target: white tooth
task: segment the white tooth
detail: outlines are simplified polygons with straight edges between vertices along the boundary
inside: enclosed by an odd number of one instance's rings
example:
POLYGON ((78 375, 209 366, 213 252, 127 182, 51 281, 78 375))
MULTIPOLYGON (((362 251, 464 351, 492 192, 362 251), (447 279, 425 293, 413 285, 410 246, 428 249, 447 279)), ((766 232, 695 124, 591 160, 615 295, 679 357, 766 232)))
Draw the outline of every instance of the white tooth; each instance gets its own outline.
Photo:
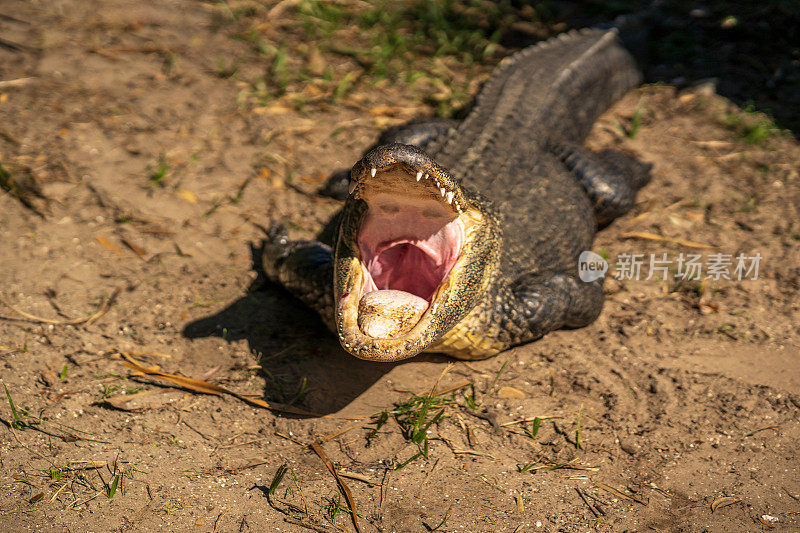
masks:
POLYGON ((425 174, 425 176, 424 176, 426 180, 429 178, 429 174, 425 174))
POLYGON ((376 176, 377 170, 375 167, 372 167, 371 170, 371 176, 374 178, 376 176))
POLYGON ((453 200, 454 194, 453 192, 448 192, 447 195, 447 199, 449 204, 452 204, 453 200))
POLYGON ((416 177, 416 181, 419 182, 421 179, 423 173, 421 171, 417 173, 416 177))
POLYGON ((445 195, 445 188, 441 187, 440 186, 440 191, 443 198, 445 195))

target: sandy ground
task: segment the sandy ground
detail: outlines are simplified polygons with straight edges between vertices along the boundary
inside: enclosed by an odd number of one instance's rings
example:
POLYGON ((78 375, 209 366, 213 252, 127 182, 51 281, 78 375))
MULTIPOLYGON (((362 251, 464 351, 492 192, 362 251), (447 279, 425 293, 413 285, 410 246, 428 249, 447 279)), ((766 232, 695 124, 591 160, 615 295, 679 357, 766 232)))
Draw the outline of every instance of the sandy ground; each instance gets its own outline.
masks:
MULTIPOLYGON (((42 199, 29 195, 32 210, 9 193, 0 194, 0 375, 17 411, 3 397, 0 420, 0 531, 350 531, 354 526, 332 475, 307 445, 318 439, 351 490, 362 531, 759 531, 800 531, 800 428, 799 199, 800 148, 793 136, 771 133, 753 145, 746 142, 747 129, 764 118, 741 111, 706 87, 681 91, 669 86, 649 86, 633 91, 600 120, 588 144, 593 148, 617 148, 653 165, 653 178, 633 212, 599 234, 595 249, 615 261, 622 254, 761 254, 758 280, 610 280, 605 310, 597 322, 582 330, 561 331, 483 362, 457 363, 443 376, 438 389, 473 383, 441 397, 444 418, 429 427, 429 455, 394 470, 418 451, 393 416, 378 429, 371 415, 403 405, 413 393, 426 395, 449 360, 430 354, 392 365, 362 362, 345 354, 316 318, 284 292, 264 282, 252 260, 265 226, 281 220, 298 236, 312 236, 336 208, 336 202, 313 194, 329 172, 350 166, 388 122, 375 108, 399 105, 404 89, 380 83, 356 101, 301 110, 236 104, 244 85, 237 77, 220 77, 217 58, 244 55, 248 44, 213 29, 212 5, 197 2, 93 1, 26 2, 7 0, 0 5, 0 35, 15 46, 0 46, 0 80, 28 79, 0 86, 0 165, 19 182, 37 183, 42 199), (236 392, 318 413, 307 417, 267 410, 228 396, 199 395, 123 367, 120 352, 167 372, 210 381, 236 392), (91 323, 64 324, 100 311, 119 288, 109 310, 91 323), (270 483, 284 463, 290 470, 270 497, 270 483), (53 322, 24 319, 10 307, 53 322), (642 124, 628 135, 637 114, 642 124)), ((433 112, 422 104, 390 113, 393 121, 433 112)))

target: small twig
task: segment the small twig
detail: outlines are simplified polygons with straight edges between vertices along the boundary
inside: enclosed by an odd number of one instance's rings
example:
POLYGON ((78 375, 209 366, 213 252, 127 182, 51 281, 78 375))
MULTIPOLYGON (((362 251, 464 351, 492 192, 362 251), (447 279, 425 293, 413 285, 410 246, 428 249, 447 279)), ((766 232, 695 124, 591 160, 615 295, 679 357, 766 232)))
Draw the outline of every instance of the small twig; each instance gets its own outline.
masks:
MULTIPOLYGON (((441 390, 436 390, 433 394, 433 396, 440 396, 460 389, 468 386, 473 385, 473 381, 464 381, 453 385, 441 390)), ((405 392, 410 390, 407 387, 402 389, 394 389, 400 392, 405 392)), ((427 393, 414 394, 420 396, 427 393)), ((447 367, 446 371, 450 369, 447 367)))
POLYGON ((484 456, 489 458, 496 459, 495 457, 490 454, 482 452, 478 452, 473 450, 451 449, 452 453, 459 455, 461 454, 465 455, 484 456))
POLYGON ((284 518, 285 521, 319 533, 328 533, 331 529, 331 528, 324 526, 317 525, 302 519, 298 519, 288 516, 284 518))
POLYGON ((453 385, 442 390, 438 390, 434 393, 437 396, 449 393, 471 385, 474 383, 471 381, 466 381, 453 385))
POLYGON ((33 50, 33 48, 29 46, 2 38, 0 38, 0 47, 6 48, 13 51, 21 52, 31 50, 33 50))
POLYGON ((678 238, 667 237, 648 232, 624 232, 619 235, 623 238, 631 238, 665 242, 676 244, 690 248, 705 249, 715 249, 719 248, 716 246, 678 238))
POLYGON ((428 400, 432 399, 435 394, 436 389, 440 381, 444 376, 445 374, 449 372, 454 365, 451 361, 443 370, 431 388, 428 394, 428 400))
POLYGON ((379 509, 378 519, 382 522, 383 518, 383 512, 388 493, 388 484, 391 474, 394 470, 392 468, 388 468, 384 471, 384 475, 381 484, 380 496, 379 509))
POLYGON ((441 458, 437 458, 433 466, 423 482, 423 484, 427 484, 438 465, 441 458))
POLYGON ((72 320, 56 320, 39 317, 25 312, 16 308, 1 298, 0 303, 4 305, 27 320, 35 322, 56 325, 78 325, 83 324, 90 325, 108 312, 123 288, 118 286, 111 295, 101 307, 98 311, 89 316, 80 319, 72 320))
POLYGON ((638 499, 624 493, 610 486, 600 482, 595 482, 595 486, 601 489, 628 500, 633 501, 642 505, 647 505, 646 503, 638 499))
POLYGON ((96 498, 102 494, 104 493, 100 491, 97 492, 97 493, 90 497, 80 502, 76 500, 76 501, 68 505, 67 508, 80 506, 96 498))
POLYGON ((296 6, 301 3, 301 0, 281 0, 267 12, 266 17, 267 20, 273 20, 278 18, 288 9, 292 7, 296 6))
POLYGON ((263 400, 240 394, 215 384, 208 382, 177 375, 162 372, 143 366, 126 353, 120 352, 120 354, 125 360, 122 364, 137 371, 178 385, 194 392, 219 396, 220 395, 227 394, 252 405, 272 410, 287 412, 304 416, 319 417, 321 415, 288 405, 277 403, 269 403, 263 400))
POLYGON ((216 519, 214 523, 213 530, 211 531, 215 532, 217 531, 219 522, 222 518, 228 512, 230 508, 225 508, 219 515, 216 519))
POLYGON ((563 416, 555 415, 548 415, 550 416, 545 416, 531 417, 519 420, 507 422, 500 424, 500 427, 506 427, 510 426, 534 421, 537 418, 542 421, 552 419, 558 419, 563 418, 563 416))
POLYGON ((26 20, 21 19, 7 14, 5 13, 0 13, 0 19, 1 19, 22 24, 30 26, 32 24, 26 20))
POLYGON ((267 464, 271 461, 263 460, 261 461, 255 461, 251 463, 238 467, 232 468, 228 468, 224 470, 227 474, 236 474, 248 469, 253 468, 267 464))
POLYGON ((70 481, 65 481, 54 494, 51 499, 50 502, 52 503, 56 498, 63 488, 65 488, 69 482, 70 481))
POLYGON ((377 485, 377 483, 366 476, 360 474, 342 471, 340 471, 339 474, 340 476, 360 481, 366 483, 370 485, 377 485))
POLYGON ((21 78, 7 80, 0 80, 0 88, 17 87, 23 86, 37 79, 33 77, 25 77, 21 78))
POLYGON ((4 130, 0 130, 0 138, 4 139, 10 143, 15 145, 18 146, 21 144, 19 140, 10 133, 4 130))
POLYGON ((594 495, 589 492, 585 492, 584 495, 585 496, 593 500, 599 504, 609 506, 610 504, 594 495))
POLYGON ((477 374, 486 375, 487 375, 487 373, 477 368, 465 361, 460 361, 460 365, 461 364, 477 374))
POLYGON ((575 487, 575 490, 579 496, 583 501, 595 517, 595 518, 599 518, 599 514, 598 513, 588 501, 579 488, 575 487))
POLYGON ((290 469, 290 473, 292 477, 294 483, 302 499, 305 513, 308 517, 309 513, 307 503, 303 492, 296 475, 292 469, 290 469))
POLYGON ((323 443, 333 439, 359 426, 361 424, 352 424, 346 427, 324 436, 319 439, 323 443))
POLYGON ((353 523, 357 533, 361 533, 361 530, 358 521, 355 503, 349 488, 344 482, 337 472, 332 462, 327 457, 323 449, 320 444, 315 442, 310 445, 311 449, 315 452, 329 471, 334 477, 348 504, 350 510, 353 523))
POLYGON ((303 447, 305 447, 309 446, 309 445, 296 439, 292 436, 286 435, 282 433, 276 432, 275 435, 290 441, 303 447))

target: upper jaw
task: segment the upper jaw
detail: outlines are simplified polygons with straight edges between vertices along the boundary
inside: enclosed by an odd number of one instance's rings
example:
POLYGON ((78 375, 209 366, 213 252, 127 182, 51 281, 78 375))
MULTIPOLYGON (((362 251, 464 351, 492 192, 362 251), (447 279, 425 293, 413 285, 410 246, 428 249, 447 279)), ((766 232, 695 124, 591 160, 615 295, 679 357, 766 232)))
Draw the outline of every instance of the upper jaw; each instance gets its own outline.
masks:
POLYGON ((462 214, 468 207, 469 203, 460 186, 452 177, 447 170, 440 166, 427 154, 422 150, 414 146, 395 143, 375 147, 366 154, 354 166, 351 171, 351 179, 349 191, 350 196, 359 199, 364 186, 380 172, 386 171, 392 167, 400 165, 405 168, 409 178, 409 186, 425 186, 434 187, 440 196, 442 203, 451 206, 455 214, 462 214))

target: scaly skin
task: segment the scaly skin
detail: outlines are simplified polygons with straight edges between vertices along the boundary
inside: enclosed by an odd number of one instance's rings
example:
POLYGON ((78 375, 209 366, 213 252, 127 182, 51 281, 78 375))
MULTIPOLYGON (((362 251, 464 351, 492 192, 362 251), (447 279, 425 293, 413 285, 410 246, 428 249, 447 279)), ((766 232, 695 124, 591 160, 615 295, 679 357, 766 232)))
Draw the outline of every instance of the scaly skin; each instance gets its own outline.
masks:
POLYGON ((468 118, 449 130, 440 120, 431 125, 427 136, 425 123, 414 123, 406 132, 394 130, 388 138, 395 144, 380 144, 372 149, 351 169, 349 189, 332 250, 321 242, 291 241, 279 232, 272 235, 265 246, 264 265, 266 274, 316 310, 339 336, 344 348, 358 358, 385 361, 407 358, 424 351, 445 353, 461 359, 483 359, 515 345, 535 340, 551 330, 586 326, 598 317, 603 305, 602 280, 586 283, 578 279, 578 255, 591 247, 598 224, 605 225, 631 208, 637 190, 649 180, 648 168, 621 154, 593 154, 581 146, 597 116, 640 80, 631 58, 619 44, 614 31, 587 30, 566 34, 524 50, 503 62, 479 94, 468 118), (407 175, 397 187, 412 187, 434 182, 468 236, 462 255, 432 300, 431 306, 414 329, 397 339, 375 339, 364 335, 355 324, 357 303, 363 289, 357 236, 367 205, 360 194, 377 172, 407 175))

